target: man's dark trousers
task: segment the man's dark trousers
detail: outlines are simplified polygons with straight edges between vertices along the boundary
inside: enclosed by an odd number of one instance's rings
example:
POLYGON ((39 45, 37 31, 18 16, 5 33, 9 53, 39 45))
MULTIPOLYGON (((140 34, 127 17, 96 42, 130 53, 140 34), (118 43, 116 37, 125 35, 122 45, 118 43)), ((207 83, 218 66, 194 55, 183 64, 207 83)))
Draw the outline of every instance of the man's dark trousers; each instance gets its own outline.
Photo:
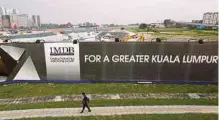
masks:
POLYGON ((83 108, 81 112, 83 112, 85 108, 86 107, 87 107, 89 112, 91 111, 87 103, 84 103, 83 106, 83 108))

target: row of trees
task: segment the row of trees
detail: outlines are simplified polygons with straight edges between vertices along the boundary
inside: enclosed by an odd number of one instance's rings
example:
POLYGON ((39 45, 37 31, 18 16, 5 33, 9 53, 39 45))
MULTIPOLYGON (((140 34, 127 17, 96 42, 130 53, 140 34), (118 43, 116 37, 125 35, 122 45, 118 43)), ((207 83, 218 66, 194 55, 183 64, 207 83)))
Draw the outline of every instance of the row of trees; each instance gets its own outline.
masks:
POLYGON ((139 25, 139 29, 141 29, 148 32, 160 32, 155 28, 156 26, 155 25, 151 25, 143 23, 142 23, 139 25))
POLYGON ((144 23, 142 23, 139 25, 139 29, 147 29, 148 27, 148 25, 144 23))
MULTIPOLYGON (((150 27, 153 28, 156 26, 151 26, 148 24, 142 23, 139 25, 139 29, 146 29, 150 27)), ((173 24, 173 21, 170 19, 165 19, 164 22, 163 22, 165 27, 168 27, 173 24)))
POLYGON ((98 25, 95 23, 85 22, 87 23, 83 23, 77 24, 81 27, 96 27, 98 25))
POLYGON ((54 24, 50 23, 51 24, 41 24, 41 28, 59 28, 59 25, 58 24, 54 24))

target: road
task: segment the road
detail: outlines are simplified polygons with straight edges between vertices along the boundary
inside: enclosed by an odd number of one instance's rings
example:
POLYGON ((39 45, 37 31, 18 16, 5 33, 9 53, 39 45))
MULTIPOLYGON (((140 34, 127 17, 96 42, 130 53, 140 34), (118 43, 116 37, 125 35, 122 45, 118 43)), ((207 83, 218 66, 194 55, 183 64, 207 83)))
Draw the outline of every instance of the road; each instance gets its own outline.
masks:
POLYGON ((4 111, 0 111, 0 119, 14 119, 29 118, 48 117, 62 117, 81 116, 101 116, 118 115, 137 114, 174 114, 193 113, 212 113, 217 114, 218 112, 217 113, 218 106, 206 106, 189 105, 185 106, 129 106, 101 107, 92 107, 92 112, 90 112, 90 113, 86 111, 83 113, 79 113, 81 109, 82 108, 62 108, 42 109, 22 110, 4 111))

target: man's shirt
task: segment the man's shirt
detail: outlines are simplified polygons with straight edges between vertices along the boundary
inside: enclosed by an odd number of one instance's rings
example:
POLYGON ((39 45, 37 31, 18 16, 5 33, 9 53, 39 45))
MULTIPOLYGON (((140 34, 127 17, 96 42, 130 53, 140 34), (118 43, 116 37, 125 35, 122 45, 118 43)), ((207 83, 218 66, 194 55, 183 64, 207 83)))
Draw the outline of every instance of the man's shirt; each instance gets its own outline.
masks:
POLYGON ((89 98, 86 96, 84 96, 83 100, 83 104, 88 103, 89 102, 89 98))

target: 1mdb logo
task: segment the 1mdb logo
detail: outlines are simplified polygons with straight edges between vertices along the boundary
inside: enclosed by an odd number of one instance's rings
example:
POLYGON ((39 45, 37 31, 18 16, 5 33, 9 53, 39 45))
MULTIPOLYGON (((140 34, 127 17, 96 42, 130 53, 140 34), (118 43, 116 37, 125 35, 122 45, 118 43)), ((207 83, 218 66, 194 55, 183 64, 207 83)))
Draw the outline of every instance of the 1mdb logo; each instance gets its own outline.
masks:
POLYGON ((74 47, 50 47, 50 55, 53 56, 63 56, 70 55, 74 55, 74 47))

